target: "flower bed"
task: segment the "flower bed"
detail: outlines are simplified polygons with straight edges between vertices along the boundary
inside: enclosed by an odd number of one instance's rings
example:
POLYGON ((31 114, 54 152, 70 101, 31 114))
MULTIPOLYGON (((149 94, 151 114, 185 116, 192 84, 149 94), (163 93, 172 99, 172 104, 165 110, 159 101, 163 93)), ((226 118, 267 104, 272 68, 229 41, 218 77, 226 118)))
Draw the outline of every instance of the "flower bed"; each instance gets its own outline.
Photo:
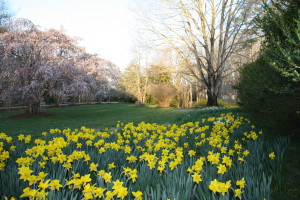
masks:
POLYGON ((180 200, 201 199, 253 199, 262 200, 271 198, 271 187, 279 183, 281 167, 284 154, 288 145, 288 140, 284 138, 265 139, 261 131, 257 131, 248 119, 229 113, 216 118, 212 117, 196 122, 190 122, 180 125, 174 124, 164 125, 140 123, 139 125, 118 123, 115 129, 100 131, 84 127, 74 130, 68 129, 62 130, 52 129, 48 132, 43 132, 42 137, 33 141, 30 135, 20 135, 14 139, 0 132, 0 198, 61 199, 138 199, 158 200, 175 199, 180 200))

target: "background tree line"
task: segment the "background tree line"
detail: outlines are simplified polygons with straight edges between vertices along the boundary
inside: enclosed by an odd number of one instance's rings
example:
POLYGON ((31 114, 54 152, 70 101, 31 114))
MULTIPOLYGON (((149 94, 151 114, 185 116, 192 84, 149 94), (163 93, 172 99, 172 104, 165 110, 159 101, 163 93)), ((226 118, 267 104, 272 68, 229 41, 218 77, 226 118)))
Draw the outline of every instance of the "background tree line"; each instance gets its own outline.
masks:
POLYGON ((300 2, 296 0, 276 0, 266 1, 244 0, 222 0, 218 1, 210 0, 206 1, 200 0, 178 0, 174 1, 162 0, 149 0, 141 1, 137 10, 140 23, 140 40, 139 49, 136 57, 123 75, 123 83, 128 92, 132 94, 140 101, 144 103, 151 100, 156 94, 160 94, 163 99, 168 99, 164 96, 169 92, 173 102, 169 101, 168 105, 175 105, 179 107, 189 107, 195 101, 205 97, 207 106, 218 106, 218 99, 227 98, 237 93, 237 100, 243 109, 254 116, 263 124, 276 129, 296 131, 299 126, 300 94, 299 86, 300 32, 300 2), (158 78, 166 74, 168 78, 163 82, 151 81, 151 76, 155 75, 158 78), (145 48, 153 54, 146 58, 141 55, 145 48), (152 7, 151 12, 146 8, 152 7), (168 85, 168 91, 164 85, 168 85))
MULTIPOLYGON (((210 0, 177 0, 173 1, 163 0, 152 0, 140 1, 136 0, 138 6, 134 9, 137 15, 139 27, 137 29, 139 41, 136 52, 136 57, 126 71, 127 77, 132 74, 131 81, 123 81, 128 92, 134 95, 140 102, 146 102, 146 97, 153 96, 154 91, 149 89, 154 87, 148 77, 155 71, 159 74, 159 69, 153 70, 153 66, 159 65, 168 68, 169 74, 168 89, 172 86, 174 91, 170 93, 175 95, 175 104, 179 107, 190 107, 194 102, 206 98, 206 106, 219 106, 218 99, 228 99, 235 100, 235 93, 231 87, 238 82, 238 69, 244 64, 256 59, 259 48, 259 38, 254 34, 255 28, 252 22, 253 18, 261 9, 258 0, 222 0, 218 1, 210 0), (151 52, 145 56, 144 49, 151 52), (138 81, 133 82, 134 73, 138 81)), ((160 94, 167 94, 168 92, 161 91, 160 94)), ((166 90, 166 86, 162 87, 159 88, 166 90)))

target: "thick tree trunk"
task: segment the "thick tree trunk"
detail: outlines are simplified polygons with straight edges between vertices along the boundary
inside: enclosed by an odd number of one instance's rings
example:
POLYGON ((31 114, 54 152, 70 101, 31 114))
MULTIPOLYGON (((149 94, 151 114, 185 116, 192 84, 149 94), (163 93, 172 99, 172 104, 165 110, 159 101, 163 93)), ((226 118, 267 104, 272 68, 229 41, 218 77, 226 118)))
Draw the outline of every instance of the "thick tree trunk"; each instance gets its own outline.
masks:
POLYGON ((218 106, 218 104, 217 99, 218 95, 214 93, 209 90, 207 90, 207 102, 206 106, 218 106))
POLYGON ((12 99, 10 96, 4 103, 5 107, 9 109, 11 106, 12 99))
POLYGON ((40 111, 40 107, 41 109, 40 104, 39 102, 32 102, 30 103, 29 104, 26 110, 26 113, 33 114, 38 114, 40 111))

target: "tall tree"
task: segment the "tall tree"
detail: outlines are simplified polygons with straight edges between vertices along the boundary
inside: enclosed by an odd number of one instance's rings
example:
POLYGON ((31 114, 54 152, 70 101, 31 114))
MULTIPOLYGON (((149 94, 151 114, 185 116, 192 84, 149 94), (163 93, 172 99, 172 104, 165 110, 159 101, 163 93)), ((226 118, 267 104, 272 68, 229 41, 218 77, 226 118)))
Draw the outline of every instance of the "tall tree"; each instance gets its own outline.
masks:
POLYGON ((275 68, 282 73, 283 76, 288 77, 296 81, 300 81, 300 1, 296 0, 279 0, 275 1, 271 1, 270 5, 266 4, 264 6, 265 15, 260 18, 256 18, 257 25, 261 28, 264 38, 265 38, 263 48, 264 52, 269 64, 270 64, 275 68))
POLYGON ((142 103, 145 103, 146 99, 147 87, 147 77, 146 77, 139 59, 134 59, 129 65, 122 74, 121 79, 121 84, 126 88, 126 92, 130 94, 136 98, 136 99, 142 103))
POLYGON ((152 9, 158 8, 159 12, 147 16, 145 22, 147 29, 157 36, 178 53, 186 61, 189 73, 193 75, 197 81, 202 82, 205 86, 207 90, 207 106, 218 106, 217 99, 219 94, 223 76, 230 72, 225 70, 230 67, 229 59, 235 55, 238 49, 246 42, 245 38, 249 39, 249 37, 245 37, 250 27, 250 20, 255 9, 255 0, 172 0, 160 0, 159 7, 156 0, 152 9), (193 65, 188 64, 190 59, 193 61, 193 65))

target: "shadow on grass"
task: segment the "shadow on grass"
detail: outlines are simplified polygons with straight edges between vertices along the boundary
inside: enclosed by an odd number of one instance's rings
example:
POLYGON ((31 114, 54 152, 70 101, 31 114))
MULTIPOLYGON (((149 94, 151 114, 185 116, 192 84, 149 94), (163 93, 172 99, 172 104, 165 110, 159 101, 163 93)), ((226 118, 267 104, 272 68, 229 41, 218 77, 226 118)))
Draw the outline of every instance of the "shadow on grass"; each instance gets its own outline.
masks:
POLYGON ((276 200, 299 200, 300 198, 300 139, 299 135, 291 139, 291 143, 286 155, 285 164, 284 162, 282 173, 282 180, 281 185, 273 194, 273 199, 276 200))

